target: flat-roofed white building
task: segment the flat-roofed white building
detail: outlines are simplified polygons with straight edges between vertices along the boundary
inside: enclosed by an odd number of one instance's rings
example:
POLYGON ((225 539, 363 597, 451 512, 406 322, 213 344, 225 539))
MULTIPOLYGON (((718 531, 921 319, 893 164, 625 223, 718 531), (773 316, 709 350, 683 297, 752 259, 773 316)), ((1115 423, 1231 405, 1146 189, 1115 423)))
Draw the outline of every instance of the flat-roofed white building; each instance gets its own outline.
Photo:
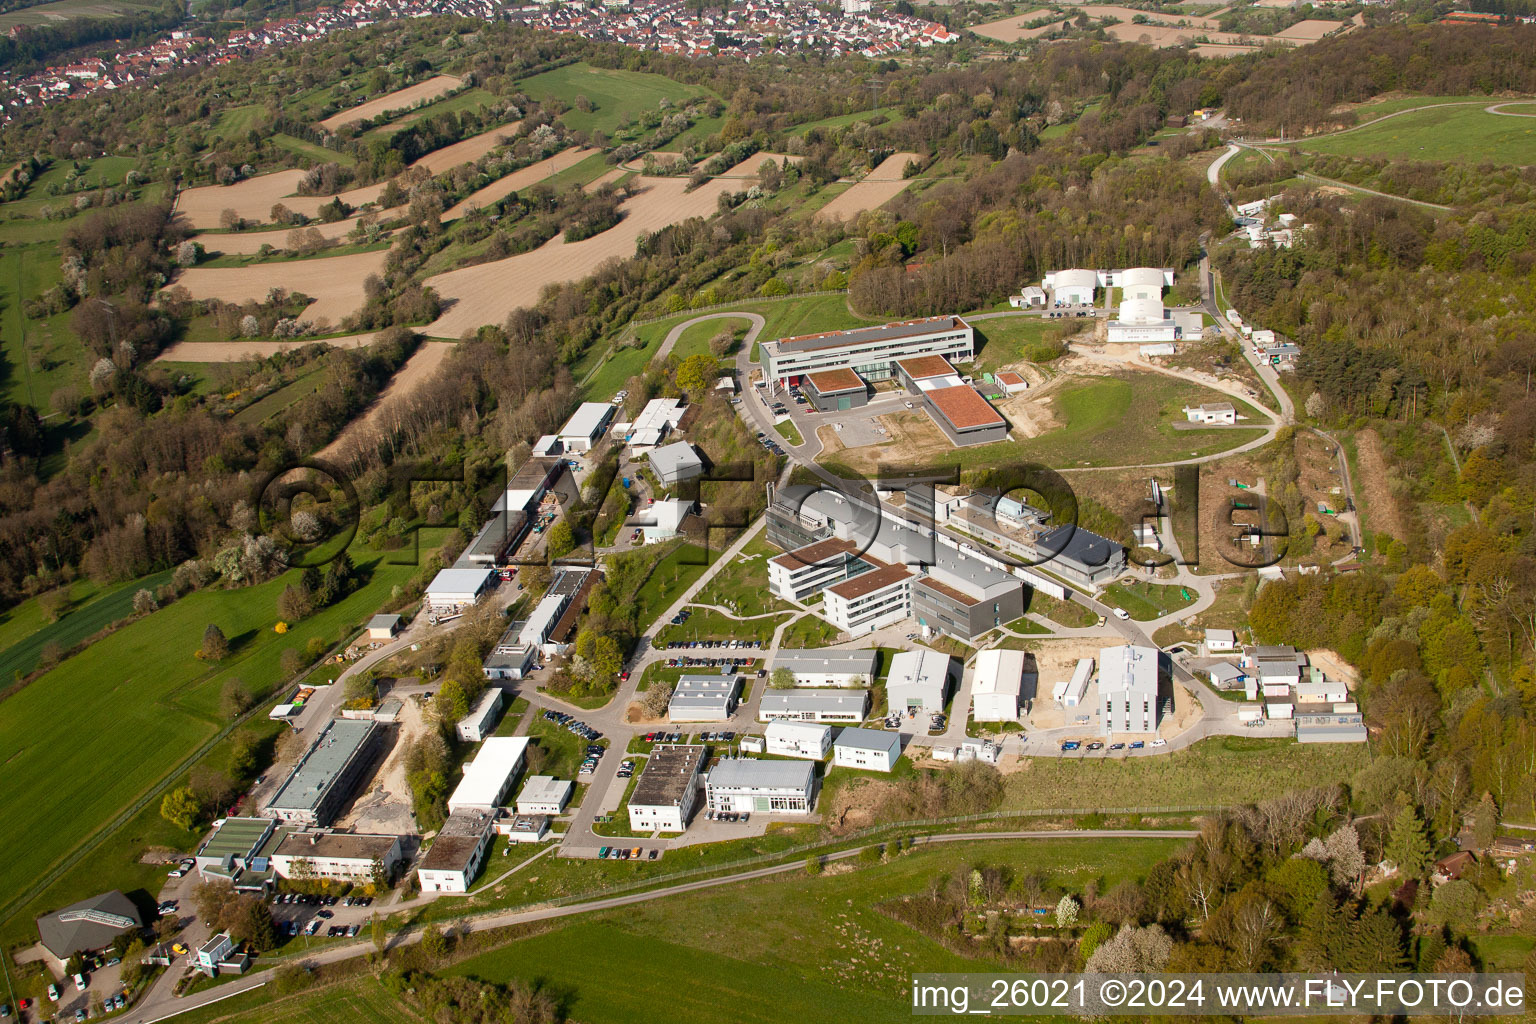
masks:
POLYGON ((663 499, 650 504, 630 525, 641 530, 644 544, 660 543, 678 536, 685 519, 696 511, 696 501, 685 499, 663 499))
POLYGON ((590 450, 603 435, 617 408, 609 402, 583 402, 558 432, 559 439, 567 452, 582 453, 590 450))
POLYGON ((703 461, 692 446, 683 440, 656 448, 649 454, 648 462, 661 484, 670 488, 703 474, 703 461))
POLYGON ((777 813, 809 814, 814 808, 819 782, 815 765, 807 762, 737 758, 719 761, 706 775, 705 788, 708 809, 716 812, 777 813))
POLYGON ((831 586, 845 581, 870 569, 869 564, 858 557, 855 544, 836 538, 830 538, 768 559, 769 586, 774 595, 789 601, 802 601, 831 586))
POLYGON ((1077 660, 1071 679, 1057 683, 1053 691, 1053 698, 1064 707, 1073 707, 1078 705, 1083 699, 1093 674, 1094 662, 1090 657, 1077 660))
POLYGON ((1236 425, 1236 413, 1235 406, 1229 402, 1203 403, 1198 406, 1187 406, 1183 408, 1187 421, 1201 424, 1236 425))
POLYGON ((1158 670, 1159 650, 1135 644, 1101 649, 1099 661, 1099 697, 1101 708, 1100 730, 1105 736, 1120 732, 1149 733, 1156 731, 1159 714, 1158 691, 1158 670))
POLYGON ((733 674, 728 676, 684 675, 677 683, 668 707, 669 720, 675 722, 720 722, 729 719, 735 709, 740 688, 740 678, 733 674))
POLYGON ((504 694, 500 687, 491 686, 487 688, 473 709, 456 724, 455 731, 459 740, 463 742, 481 742, 494 730, 500 715, 504 694))
POLYGON ((870 705, 870 691, 861 689, 791 689, 767 691, 760 700, 758 716, 760 721, 772 721, 780 719, 815 722, 859 723, 867 717, 870 705))
POLYGON ((639 415, 625 429, 625 440, 632 450, 641 451, 658 446, 669 433, 677 428, 686 410, 682 399, 658 398, 650 400, 639 415))
POLYGON ((529 742, 526 737, 492 737, 485 741, 474 760, 465 766, 463 777, 447 801, 450 813, 461 811, 491 812, 502 806, 523 763, 525 752, 529 742))
POLYGON ((947 694, 952 660, 949 656, 930 649, 904 651, 892 657, 890 670, 886 682, 888 705, 892 712, 942 711, 947 694))
POLYGON ((431 614, 455 614, 476 603, 494 584, 494 573, 490 568, 478 567, 467 568, 451 567, 440 571, 429 584, 425 593, 425 604, 431 614))
POLYGON ((558 815, 563 812, 573 793, 573 783, 568 780, 562 780, 546 775, 536 775, 528 778, 516 801, 516 810, 519 815, 558 815))
POLYGON ((976 658, 971 688, 972 704, 972 717, 977 721, 1010 721, 1018 719, 1027 659, 1025 652, 992 648, 980 652, 976 658))
POLYGON ((680 832, 685 829, 696 801, 700 775, 706 748, 701 745, 662 744, 653 748, 629 801, 628 808, 631 829, 635 831, 665 831, 680 832))
POLYGON ((786 669, 793 675, 795 687, 859 687, 871 685, 876 677, 880 652, 872 649, 781 649, 774 655, 773 670, 786 669))
POLYGON ((832 727, 827 725, 782 719, 770 722, 765 730, 765 752, 770 755, 821 760, 825 758, 832 744, 832 727))
POLYGON ((386 878, 391 878, 404 857, 399 836, 316 831, 299 831, 285 835, 271 854, 270 866, 280 877, 294 879, 324 879, 360 882, 372 880, 376 870, 386 878))
POLYGON ((900 733, 851 727, 842 729, 833 743, 833 765, 862 770, 890 772, 901 755, 900 733))
POLYGON ((1239 650, 1235 630, 1207 628, 1204 632, 1204 644, 1207 654, 1230 653, 1239 650))

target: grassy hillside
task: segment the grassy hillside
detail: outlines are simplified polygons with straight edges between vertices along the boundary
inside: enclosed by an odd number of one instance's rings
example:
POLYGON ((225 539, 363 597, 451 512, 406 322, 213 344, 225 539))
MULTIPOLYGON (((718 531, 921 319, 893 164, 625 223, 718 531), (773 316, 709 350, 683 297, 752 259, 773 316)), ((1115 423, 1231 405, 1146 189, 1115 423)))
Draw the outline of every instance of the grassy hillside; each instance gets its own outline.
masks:
POLYGON ((644 111, 658 111, 662 100, 667 100, 675 107, 712 95, 708 89, 672 81, 659 75, 614 69, 603 69, 579 62, 524 79, 518 85, 527 95, 543 102, 558 100, 570 107, 560 118, 571 130, 612 132, 622 121, 635 118, 644 111), (577 109, 578 98, 582 95, 592 102, 593 109, 589 112, 577 109))
POLYGON ((1490 114, 1482 106, 1442 105, 1399 115, 1339 135, 1298 142, 1297 146, 1307 151, 1353 156, 1372 156, 1414 160, 1529 165, 1536 162, 1536 118, 1490 114))

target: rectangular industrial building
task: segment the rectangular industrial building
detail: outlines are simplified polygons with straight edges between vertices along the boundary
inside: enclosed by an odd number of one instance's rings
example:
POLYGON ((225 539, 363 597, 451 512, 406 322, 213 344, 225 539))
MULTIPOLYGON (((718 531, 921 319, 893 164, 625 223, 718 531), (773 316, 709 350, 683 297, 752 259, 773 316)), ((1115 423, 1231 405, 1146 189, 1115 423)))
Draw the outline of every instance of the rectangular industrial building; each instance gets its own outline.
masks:
POLYGON ((1023 651, 993 649, 982 650, 976 658, 971 689, 972 715, 975 721, 1013 721, 1019 717, 1027 657, 1023 651))
POLYGON ((831 538, 799 548, 774 557, 768 561, 769 586, 772 593, 786 600, 801 601, 831 586, 845 581, 874 568, 871 563, 859 557, 855 545, 841 539, 831 538))
POLYGON ((516 810, 519 815, 545 815, 554 816, 563 812, 572 795, 574 786, 572 782, 545 775, 531 776, 525 784, 516 801, 516 810))
POLYGON ((820 784, 815 765, 807 762, 735 758, 720 761, 709 771, 705 782, 707 805, 712 812, 785 813, 808 814, 813 810, 820 784))
POLYGON ((671 488, 702 475, 704 468, 702 460, 691 444, 683 440, 654 449, 648 456, 649 465, 662 485, 671 488))
POLYGON ((1099 698, 1102 711, 1099 728, 1104 736, 1124 732, 1137 733, 1156 732, 1159 714, 1158 689, 1160 652, 1155 648, 1135 644, 1101 649, 1099 660, 1099 698))
POLYGON ((1087 688, 1093 677, 1094 660, 1090 658, 1081 658, 1076 663, 1071 680, 1058 682, 1053 690, 1053 698, 1064 707, 1077 706, 1084 699, 1087 688))
POLYGON ((681 399, 658 398, 650 400, 633 422, 624 426, 625 441, 636 452, 656 447, 673 430, 677 428, 686 412, 681 399))
POLYGON ((896 364, 896 379, 911 393, 920 398, 930 417, 952 443, 960 447, 1006 440, 1008 428, 1006 422, 976 389, 966 382, 943 357, 933 355, 899 360, 896 364))
POLYGON ((303 755, 267 803, 265 813, 279 820, 311 826, 328 826, 348 801, 370 765, 383 737, 383 727, 370 720, 334 719, 325 726, 314 744, 303 755))
POLYGON ((495 574, 491 569, 483 567, 463 568, 450 567, 440 571, 429 584, 425 594, 425 605, 431 614, 457 614, 473 604, 495 584, 495 574))
POLYGON ((717 722, 727 720, 735 710, 740 684, 739 677, 733 674, 728 676, 685 675, 678 680, 668 707, 669 720, 676 722, 717 722))
POLYGON ((954 360, 968 361, 974 358, 974 330, 958 316, 939 316, 925 319, 766 341, 760 344, 760 360, 770 391, 800 383, 805 375, 850 368, 865 380, 875 381, 893 378, 895 361, 931 353, 954 360))
POLYGON ((706 748, 701 745, 664 744, 654 747, 631 795, 628 807, 631 829, 635 831, 665 831, 680 832, 685 829, 694 807, 706 748))
POLYGON ((603 435, 616 410, 615 406, 610 403, 583 402, 560 430, 557 435, 567 451, 579 453, 589 451, 603 435))
POLYGON ((904 651, 892 657, 886 684, 888 705, 892 712, 942 711, 946 700, 952 659, 947 655, 928 649, 914 651, 904 651))
POLYGON ((860 728, 844 728, 839 733, 833 745, 833 765, 863 770, 890 772, 900 757, 901 744, 900 733, 860 728))
POLYGON ((495 834, 495 815, 481 811, 463 810, 450 813, 416 870, 421 892, 466 892, 482 866, 495 834))
POLYGON ((482 671, 487 680, 519 680, 537 667, 538 646, 521 643, 521 634, 526 625, 526 619, 512 623, 482 664, 482 671))
POLYGON ((832 741, 832 728, 828 725, 779 719, 769 723, 764 734, 765 743, 764 752, 770 755, 818 760, 824 759, 830 749, 832 741))
POLYGON ((786 669, 793 675, 795 687, 855 687, 871 685, 876 677, 880 652, 873 649, 781 649, 774 655, 773 670, 786 669))
POLYGON ((505 798, 522 766, 529 741, 526 737, 492 737, 484 742, 475 759, 464 767, 463 777, 448 800, 449 812, 476 811, 489 813, 504 805, 505 798))
POLYGON ((763 694, 759 707, 759 721, 770 721, 782 719, 812 722, 859 723, 867 717, 871 699, 869 690, 827 690, 791 689, 787 690, 771 690, 763 694))
POLYGON ((462 719, 456 725, 455 731, 458 739, 463 742, 479 743, 494 731, 502 707, 504 692, 500 687, 493 686, 487 688, 473 709, 462 719))
POLYGON ((363 883, 373 880, 377 872, 385 879, 392 878, 404 857, 399 836, 312 831, 296 831, 285 836, 272 854, 271 866, 281 877, 293 879, 323 879, 363 883))

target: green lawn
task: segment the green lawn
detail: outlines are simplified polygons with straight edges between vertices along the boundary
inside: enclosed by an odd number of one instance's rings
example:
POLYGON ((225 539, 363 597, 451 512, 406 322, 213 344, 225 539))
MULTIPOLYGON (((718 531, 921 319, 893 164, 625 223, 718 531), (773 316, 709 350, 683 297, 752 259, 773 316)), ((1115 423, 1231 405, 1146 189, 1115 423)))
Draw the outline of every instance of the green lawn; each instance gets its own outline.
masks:
MULTIPOLYGON (((888 863, 813 877, 794 871, 769 879, 667 898, 579 921, 465 961, 452 971, 490 981, 537 980, 563 996, 570 1019, 650 1023, 661 1004, 674 1021, 910 1020, 910 976, 915 972, 986 970, 991 961, 963 957, 880 912, 876 905, 895 897, 923 892, 939 878, 967 864, 1025 864, 1073 891, 1094 879, 1102 890, 1125 878, 1138 879, 1147 867, 1179 848, 1179 840, 1001 841, 944 845, 903 854, 888 863)), ((674 852, 662 861, 685 859, 674 852)))
POLYGON ((1442 106, 1406 114, 1336 136, 1299 141, 1294 144, 1307 151, 1352 156, 1375 156, 1416 160, 1527 165, 1536 163, 1536 119, 1490 114, 1475 106, 1442 106))
MULTIPOLYGON (((535 713, 526 735, 542 749, 542 761, 537 773, 529 770, 528 774, 543 774, 574 781, 578 780, 577 772, 584 758, 587 741, 557 723, 544 718, 541 713, 535 713)), ((598 742, 606 746, 609 742, 605 739, 598 742)))
POLYGON ((803 444, 803 439, 799 431, 791 420, 786 419, 775 423, 774 430, 791 444, 797 446, 803 444))
POLYGON ((422 1019, 406 1007, 371 974, 314 992, 302 992, 278 999, 270 986, 252 990, 177 1016, 177 1024, 208 1024, 226 1020, 267 1024, 335 1024, 339 1021, 369 1021, 378 1024, 418 1024, 422 1019))
MULTIPOLYGON (((679 324, 704 314, 698 311, 685 311, 635 327, 633 345, 608 354, 614 339, 595 342, 572 369, 589 400, 605 400, 624 387, 630 377, 643 371, 658 350, 667 333, 679 324)), ((708 310, 712 313, 739 310, 758 313, 765 318, 765 327, 758 337, 770 339, 862 326, 882 321, 858 317, 848 311, 844 295, 807 296, 781 300, 746 300, 725 310, 708 310)), ((709 321, 691 329, 679 342, 678 349, 693 331, 698 331, 704 343, 721 329, 739 325, 739 321, 722 319, 709 321)))
POLYGON ((788 130, 791 135, 804 135, 814 128, 836 129, 857 123, 871 120, 878 116, 887 117, 887 123, 894 123, 905 120, 899 110, 890 107, 879 110, 866 110, 827 118, 798 125, 788 130))
POLYGON ((1046 757, 1029 759, 1021 771, 1006 775, 1005 808, 1021 810, 1067 808, 1183 806, 1225 806, 1267 799, 1294 788, 1299 778, 1314 786, 1346 781, 1369 762, 1370 754, 1365 745, 1302 745, 1293 740, 1240 737, 1218 737, 1202 741, 1189 748, 1158 756, 1071 758, 1046 757))
POLYGON ((84 579, 71 585, 71 607, 54 623, 47 622, 35 599, 27 601, 0 614, 0 642, 7 644, 0 652, 0 680, 7 684, 16 677, 32 671, 37 666, 40 653, 48 644, 56 643, 66 651, 118 620, 129 616, 133 610, 133 598, 139 589, 146 588, 152 591, 170 580, 171 570, 102 590, 84 579))
MULTIPOLYGON (((1054 395, 1052 406, 1063 425, 1038 437, 1010 445, 1019 456, 1054 466, 1109 465, 1163 462, 1230 449, 1258 436, 1258 429, 1174 430, 1173 422, 1182 420, 1181 407, 1210 400, 1214 393, 1200 386, 1157 374, 1129 373, 1070 381, 1054 395)), ((1004 446, 993 445, 957 451, 962 460, 976 466, 997 464, 1004 446)), ((1240 415, 1247 414, 1255 423, 1262 419, 1256 410, 1232 398, 1240 415)))
POLYGON ((696 603, 718 605, 734 608, 739 615, 750 616, 778 611, 789 611, 791 606, 774 596, 768 588, 767 561, 781 553, 760 534, 746 544, 733 563, 719 570, 695 598, 696 603))
POLYGON ((1106 588, 1102 595, 1104 603, 1123 609, 1135 620, 1146 621, 1158 618, 1195 603, 1196 597, 1194 593, 1178 585, 1160 585, 1137 580, 1128 584, 1116 583, 1106 588))
POLYGON ((255 126, 264 109, 261 104, 249 104, 225 108, 214 123, 212 133, 223 138, 232 140, 243 136, 255 126))
POLYGON ((364 133, 363 140, 386 138, 424 118, 444 113, 471 110, 483 105, 487 106, 496 102, 496 97, 484 89, 472 87, 445 98, 412 110, 393 121, 364 133))
POLYGON ((319 389, 322 384, 323 368, 316 368, 288 384, 275 390, 240 410, 233 418, 235 423, 258 425, 319 389))
MULTIPOLYGON (((0 749, 10 751, 0 789, 0 817, 32 839, 12 848, 0 864, 0 893, 16 901, 66 859, 70 852, 163 782, 178 764, 220 733, 219 698, 224 680, 237 677, 258 694, 270 693, 282 680, 278 662, 284 648, 302 648, 312 636, 335 644, 386 602, 393 586, 407 582, 419 567, 387 564, 381 554, 358 549, 353 551, 354 562, 372 576, 356 593, 280 635, 273 632, 278 594, 298 575, 296 571, 262 585, 236 590, 205 590, 187 596, 97 642, 6 700, 0 723, 0 749), (233 652, 223 663, 211 664, 193 658, 207 624, 217 623, 231 640, 233 652)), ((70 875, 82 884, 130 889, 143 882, 144 866, 96 853, 79 863, 89 871, 70 875)), ((60 884, 5 922, 5 940, 10 941, 31 924, 28 915, 88 895, 60 884)), ((442 531, 434 531, 422 545, 440 544, 442 531)))
MULTIPOLYGON (((707 609, 695 609, 685 623, 678 625, 667 625, 657 632, 655 639, 658 645, 676 641, 717 640, 760 640, 766 647, 778 625, 785 621, 787 614, 761 618, 740 619, 707 609)), ((709 651, 703 653, 707 656, 718 656, 729 652, 709 651)), ((761 656, 761 651, 742 652, 747 656, 761 656)))
MULTIPOLYGON (((51 242, 23 245, 12 244, 8 241, 0 255, 0 347, 3 351, 3 364, 0 368, 0 393, 7 402, 32 405, 42 416, 51 413, 50 399, 54 391, 70 384, 87 393, 85 377, 87 354, 69 327, 70 311, 37 321, 25 318, 23 304, 61 281, 58 251, 51 242)), ((0 230, 0 239, 6 239, 9 232, 0 230)))
POLYGON ((707 569, 706 559, 708 552, 699 545, 685 543, 667 553, 656 565, 653 571, 636 595, 637 623, 640 629, 646 629, 686 589, 707 569))
POLYGON ((668 100, 674 106, 685 106, 689 101, 712 95, 706 88, 673 81, 659 75, 625 70, 596 68, 583 62, 577 62, 521 80, 516 87, 533 99, 545 102, 556 98, 571 107, 560 118, 573 131, 601 131, 612 133, 623 120, 636 118, 644 111, 659 111, 662 99, 668 100), (590 113, 576 110, 577 96, 585 96, 595 107, 590 113))
POLYGON ((270 141, 275 145, 318 162, 335 162, 344 166, 355 166, 356 160, 352 154, 342 151, 331 150, 308 141, 283 133, 272 135, 270 141))
POLYGON ((785 630, 781 638, 781 647, 790 649, 813 648, 823 647, 835 641, 841 631, 815 614, 806 614, 785 630))

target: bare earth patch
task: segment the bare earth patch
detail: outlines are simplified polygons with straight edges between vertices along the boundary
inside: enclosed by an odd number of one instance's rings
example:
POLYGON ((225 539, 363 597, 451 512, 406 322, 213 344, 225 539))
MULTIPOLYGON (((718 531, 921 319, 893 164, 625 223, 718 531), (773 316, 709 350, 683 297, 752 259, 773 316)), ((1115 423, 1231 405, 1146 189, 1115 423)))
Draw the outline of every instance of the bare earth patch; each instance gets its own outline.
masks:
POLYGON ((372 252, 322 259, 265 263, 236 268, 193 268, 182 272, 174 283, 183 287, 196 299, 215 298, 234 303, 265 301, 271 289, 281 288, 307 295, 316 300, 303 312, 303 318, 318 324, 322 319, 334 325, 365 304, 364 280, 371 274, 383 275, 387 249, 372 252))
POLYGON ((213 363, 240 362, 250 358, 262 358, 320 342, 337 348, 359 348, 371 343, 375 335, 371 332, 320 339, 298 339, 278 341, 243 340, 224 342, 179 342, 160 352, 155 361, 213 363))
POLYGON ((631 257, 638 238, 690 217, 710 217, 716 210, 720 193, 733 190, 734 182, 716 178, 689 192, 685 178, 639 178, 638 185, 644 190, 622 204, 623 219, 611 229, 579 242, 566 243, 562 235, 531 252, 438 275, 426 281, 446 303, 445 313, 423 331, 433 337, 457 338, 486 324, 500 324, 515 309, 533 306, 546 286, 589 277, 604 261, 631 257))
POLYGON ((1358 432, 1355 436, 1360 487, 1366 500, 1366 518, 1371 529, 1399 538, 1406 535, 1402 514, 1389 483, 1389 476, 1380 437, 1374 430, 1367 429, 1358 432))
POLYGON ((459 87, 463 81, 452 76, 440 75, 338 113, 319 122, 320 126, 331 131, 353 121, 370 120, 376 116, 387 112, 408 109, 419 102, 438 98, 459 87))
POLYGON ((272 206, 292 195, 306 172, 297 168, 253 177, 228 186, 214 185, 186 189, 177 194, 175 209, 194 229, 220 228, 220 215, 224 209, 233 209, 237 215, 249 220, 266 221, 272 206))
POLYGON ((1046 34, 1066 19, 1065 17, 1046 25, 1035 28, 1026 28, 1028 24, 1053 14, 1050 9, 1042 8, 1024 14, 978 25, 971 26, 970 30, 978 35, 1006 43, 1012 43, 1046 34))
POLYGON ((427 154, 413 163, 411 167, 424 167, 434 176, 461 164, 475 162, 500 145, 503 139, 510 139, 520 127, 520 121, 497 127, 427 154))
POLYGON ((878 208, 906 189, 915 179, 902 178, 907 163, 921 160, 918 154, 899 152, 887 158, 874 168, 863 178, 818 211, 816 215, 820 220, 839 221, 853 219, 866 210, 878 208))

